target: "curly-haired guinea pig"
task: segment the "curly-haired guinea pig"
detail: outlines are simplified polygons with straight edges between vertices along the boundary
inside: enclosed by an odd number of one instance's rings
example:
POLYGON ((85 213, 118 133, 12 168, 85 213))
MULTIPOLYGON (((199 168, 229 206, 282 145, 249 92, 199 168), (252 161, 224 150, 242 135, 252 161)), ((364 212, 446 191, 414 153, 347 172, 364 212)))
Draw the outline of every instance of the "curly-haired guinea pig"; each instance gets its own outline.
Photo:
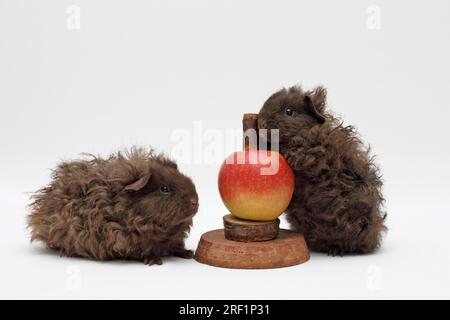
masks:
POLYGON ((287 219, 296 230, 303 233, 310 249, 335 255, 341 255, 345 253, 369 253, 379 247, 382 235, 385 230, 384 221, 385 215, 381 209, 384 200, 381 192, 382 180, 377 167, 352 126, 343 126, 341 121, 326 110, 326 90, 321 87, 306 92, 300 87, 292 87, 275 92, 264 104, 258 115, 258 127, 268 129, 279 129, 279 144, 280 150, 294 171, 296 179, 296 186, 293 197, 287 211, 287 219))
POLYGON ((161 257, 173 255, 184 258, 193 258, 193 252, 185 248, 184 241, 189 232, 193 217, 198 209, 198 196, 192 180, 179 172, 176 164, 163 156, 155 154, 151 149, 133 148, 127 151, 114 153, 105 159, 94 156, 90 159, 62 162, 53 172, 50 184, 36 192, 32 197, 31 213, 28 217, 28 225, 32 233, 32 240, 40 240, 50 248, 58 249, 61 255, 85 257, 98 260, 121 259, 141 260, 146 264, 162 264, 161 257))

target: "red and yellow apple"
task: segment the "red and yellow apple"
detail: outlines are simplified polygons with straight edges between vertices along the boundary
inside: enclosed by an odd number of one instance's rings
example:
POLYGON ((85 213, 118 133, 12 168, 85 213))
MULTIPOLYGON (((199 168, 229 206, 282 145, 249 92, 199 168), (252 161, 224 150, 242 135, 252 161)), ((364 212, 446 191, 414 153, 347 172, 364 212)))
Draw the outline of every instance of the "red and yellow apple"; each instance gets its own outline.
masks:
POLYGON ((257 150, 248 150, 232 153, 224 162, 221 167, 219 172, 218 183, 220 194, 225 205, 231 214, 239 218, 250 220, 263 221, 267 221, 274 220, 286 210, 290 202, 294 189, 295 180, 293 172, 282 155, 275 151, 257 150))

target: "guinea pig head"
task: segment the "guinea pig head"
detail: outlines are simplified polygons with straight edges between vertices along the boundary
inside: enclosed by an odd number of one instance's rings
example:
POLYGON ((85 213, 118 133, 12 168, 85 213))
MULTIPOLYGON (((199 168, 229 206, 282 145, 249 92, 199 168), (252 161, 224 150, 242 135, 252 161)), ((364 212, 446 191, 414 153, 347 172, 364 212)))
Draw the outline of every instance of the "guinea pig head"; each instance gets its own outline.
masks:
MULTIPOLYGON (((325 109, 326 91, 324 88, 320 87, 310 91, 304 91, 299 87, 292 87, 288 89, 283 89, 275 93, 266 100, 258 115, 258 127, 261 129, 279 129, 279 143, 281 147, 289 142, 292 138, 301 134, 301 130, 309 130, 314 126, 323 124, 326 120, 324 113, 325 109)), ((268 139, 270 142, 270 134, 268 134, 268 139)))
POLYGON ((173 229, 184 225, 189 226, 192 222, 193 216, 197 213, 199 204, 196 189, 191 179, 179 172, 176 164, 168 160, 161 162, 155 162, 149 166, 148 170, 142 173, 138 179, 125 187, 125 192, 129 193, 136 213, 146 218, 145 220, 155 225, 155 230, 159 230, 163 232, 169 232, 173 229))

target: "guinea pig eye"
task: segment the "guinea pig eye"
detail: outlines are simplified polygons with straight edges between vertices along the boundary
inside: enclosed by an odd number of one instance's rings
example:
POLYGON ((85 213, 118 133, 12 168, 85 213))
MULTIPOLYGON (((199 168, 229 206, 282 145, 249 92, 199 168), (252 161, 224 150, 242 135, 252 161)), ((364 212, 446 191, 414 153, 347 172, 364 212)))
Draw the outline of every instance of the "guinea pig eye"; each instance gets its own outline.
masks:
POLYGON ((170 191, 169 187, 168 187, 164 185, 165 186, 161 186, 160 189, 160 191, 163 193, 169 193, 170 191))
POLYGON ((287 107, 285 110, 286 115, 291 116, 295 115, 294 114, 294 110, 290 107, 287 107))

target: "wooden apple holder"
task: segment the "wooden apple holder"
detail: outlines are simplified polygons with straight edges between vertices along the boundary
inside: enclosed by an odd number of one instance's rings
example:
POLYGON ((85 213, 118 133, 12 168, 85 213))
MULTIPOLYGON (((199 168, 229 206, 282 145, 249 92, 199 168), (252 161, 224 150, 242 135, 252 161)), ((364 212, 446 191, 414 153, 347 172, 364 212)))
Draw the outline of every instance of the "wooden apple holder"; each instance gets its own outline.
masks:
MULTIPOLYGON (((296 265, 304 262, 309 259, 309 252, 305 241, 303 235, 296 232, 279 228, 279 219, 271 221, 253 221, 240 219, 230 214, 223 216, 224 229, 220 229, 207 232, 202 235, 195 254, 195 258, 198 262, 219 267, 245 269, 257 269, 278 268, 296 265)), ((249 129, 257 129, 257 114, 244 114, 243 124, 244 132, 249 129)), ((248 141, 244 140, 244 149, 249 147, 248 141)))

